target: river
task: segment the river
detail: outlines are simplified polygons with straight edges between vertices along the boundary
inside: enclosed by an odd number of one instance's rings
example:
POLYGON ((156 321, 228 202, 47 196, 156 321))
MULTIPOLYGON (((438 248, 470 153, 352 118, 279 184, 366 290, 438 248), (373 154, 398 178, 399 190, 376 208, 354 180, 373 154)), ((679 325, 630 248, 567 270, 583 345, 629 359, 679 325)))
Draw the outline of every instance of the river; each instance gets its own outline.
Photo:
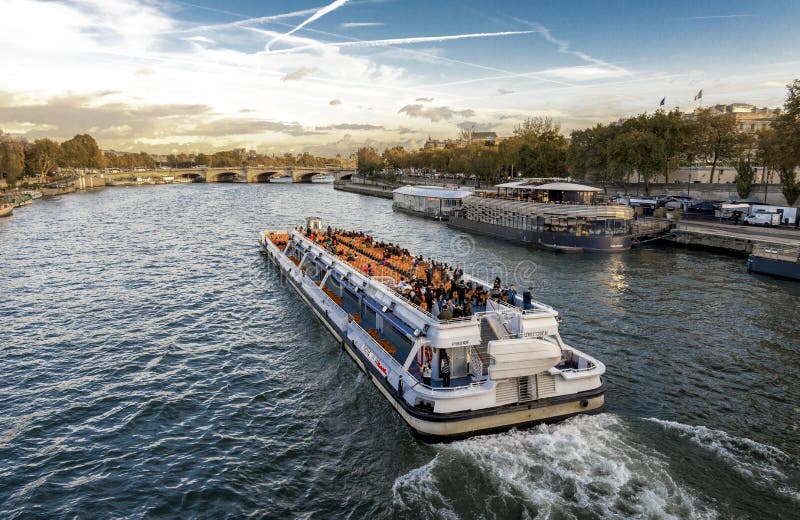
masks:
POLYGON ((0 221, 0 506, 1 518, 125 517, 412 518, 482 518, 709 517, 790 518, 800 510, 800 284, 747 274, 744 259, 653 245, 618 255, 559 255, 451 230, 442 224, 391 212, 391 201, 335 191, 330 184, 196 185, 112 188, 37 202, 0 221), (261 229, 293 227, 311 213, 336 226, 361 229, 422 254, 464 264, 466 271, 488 278, 495 273, 520 287, 533 284, 536 297, 563 312, 562 336, 608 365, 606 411, 556 424, 438 445, 420 443, 257 249, 261 229))

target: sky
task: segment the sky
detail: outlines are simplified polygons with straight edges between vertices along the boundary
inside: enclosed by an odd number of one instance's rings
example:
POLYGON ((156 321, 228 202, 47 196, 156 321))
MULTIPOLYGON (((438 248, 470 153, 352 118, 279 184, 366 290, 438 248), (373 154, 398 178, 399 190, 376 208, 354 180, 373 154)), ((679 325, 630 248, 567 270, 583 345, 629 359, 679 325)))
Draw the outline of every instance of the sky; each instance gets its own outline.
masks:
POLYGON ((462 127, 508 135, 526 117, 547 116, 560 122, 565 132, 657 109, 663 97, 667 108, 695 109, 694 95, 703 88, 702 105, 743 102, 778 108, 786 95, 785 85, 800 76, 800 1, 600 1, 302 0, 191 0, 1 0, 0 19, 0 130, 33 139, 46 136, 62 140, 79 133, 92 133, 104 149, 163 153, 209 151, 243 147, 269 153, 349 154, 362 145, 419 147, 429 137, 454 138, 462 127))

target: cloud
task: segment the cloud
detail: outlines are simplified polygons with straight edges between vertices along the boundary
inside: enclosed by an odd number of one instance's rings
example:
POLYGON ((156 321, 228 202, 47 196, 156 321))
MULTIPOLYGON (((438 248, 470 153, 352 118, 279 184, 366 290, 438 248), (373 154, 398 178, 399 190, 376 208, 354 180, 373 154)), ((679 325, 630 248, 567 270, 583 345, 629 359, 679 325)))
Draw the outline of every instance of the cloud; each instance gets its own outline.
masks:
POLYGON ((308 18, 287 32, 274 38, 267 43, 266 50, 269 51, 275 42, 280 41, 293 34, 307 25, 313 22, 344 5, 349 1, 347 0, 337 0, 317 10, 308 18))
POLYGON ((339 99, 333 99, 327 103, 331 106, 335 106, 343 104, 341 103, 343 102, 339 99))
POLYGON ((431 97, 418 97, 420 98, 416 98, 416 102, 431 102, 435 99, 431 97))
POLYGON ((288 73, 281 78, 283 82, 290 81, 299 80, 312 73, 316 70, 315 68, 301 67, 289 73, 288 73))
POLYGON ((515 93, 517 91, 500 88, 500 89, 497 90, 498 94, 502 96, 503 95, 507 95, 515 93))
POLYGON ((355 130, 359 131, 364 130, 382 130, 385 128, 382 126, 369 124, 349 123, 340 123, 342 124, 337 124, 325 126, 320 126, 316 127, 316 130, 355 130))
POLYGON ((308 130, 297 122, 289 123, 259 119, 250 119, 222 118, 201 123, 189 128, 180 131, 175 135, 216 137, 221 136, 260 134, 266 132, 280 133, 292 136, 303 136, 320 134, 320 132, 308 130))
POLYGON ((360 147, 371 147, 377 150, 383 150, 395 146, 402 146, 407 149, 413 149, 418 148, 422 145, 424 137, 420 136, 420 139, 414 139, 376 140, 371 138, 357 139, 351 134, 346 134, 340 139, 326 143, 308 146, 303 149, 311 154, 331 157, 337 154, 344 156, 351 154, 360 147))
POLYGON ((778 81, 765 81, 758 84, 757 87, 772 88, 786 88, 792 81, 784 81, 786 82, 778 81))
POLYGON ((480 132, 490 131, 497 127, 498 125, 491 123, 480 123, 472 121, 463 121, 456 125, 459 129, 465 130, 469 129, 480 132))
POLYGON ((476 113, 472 109, 454 110, 446 106, 436 107, 426 107, 420 104, 415 104, 411 105, 407 105, 401 108, 397 113, 404 113, 410 117, 426 118, 433 122, 452 119, 454 116, 471 117, 476 113))
POLYGON ((305 50, 348 47, 378 47, 385 46, 447 41, 465 39, 473 39, 497 37, 529 34, 535 31, 507 31, 505 32, 481 33, 474 33, 451 35, 416 37, 399 38, 375 40, 360 40, 340 42, 317 42, 307 45, 303 45, 271 52, 273 54, 293 53, 299 51, 305 50))
POLYGON ((350 28, 371 27, 383 26, 386 25, 382 22, 346 22, 339 25, 343 28, 350 28))
POLYGON ((143 68, 138 70, 133 74, 136 76, 143 77, 147 77, 152 76, 156 74, 156 71, 152 69, 148 68, 143 68))
POLYGON ((399 126, 397 130, 397 132, 401 135, 409 134, 413 133, 417 133, 417 131, 408 127, 403 126, 399 126))
POLYGON ((186 38, 183 40, 188 41, 198 43, 213 44, 216 42, 215 41, 207 37, 198 35, 199 36, 194 36, 186 38))
POLYGON ((115 92, 109 91, 78 95, 71 94, 49 98, 45 101, 29 102, 7 94, 9 100, 0 107, 0 125, 10 126, 24 124, 50 127, 48 131, 31 130, 25 134, 29 137, 49 136, 56 138, 67 138, 79 133, 92 132, 96 138, 114 138, 153 135, 165 128, 205 116, 211 112, 211 106, 199 104, 157 104, 133 105, 128 103, 112 102, 98 104, 99 101, 115 92))

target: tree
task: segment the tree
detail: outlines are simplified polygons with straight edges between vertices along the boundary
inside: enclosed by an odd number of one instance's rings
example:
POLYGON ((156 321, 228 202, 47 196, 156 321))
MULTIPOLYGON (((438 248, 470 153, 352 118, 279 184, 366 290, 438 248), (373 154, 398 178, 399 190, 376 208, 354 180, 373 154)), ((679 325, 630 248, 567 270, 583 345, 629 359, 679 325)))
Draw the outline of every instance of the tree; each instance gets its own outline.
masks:
POLYGON ((740 159, 736 167, 737 174, 736 177, 736 185, 737 193, 741 199, 745 199, 749 197, 755 177, 755 171, 750 162, 749 158, 747 159, 740 159))
POLYGON ((670 174, 673 170, 677 169, 680 163, 681 156, 685 151, 690 138, 690 131, 688 126, 682 118, 681 111, 675 110, 666 113, 662 110, 658 110, 651 116, 645 119, 647 129, 663 141, 665 160, 663 173, 665 185, 669 183, 670 174))
POLYGON ((735 118, 728 115, 715 114, 708 108, 699 111, 696 115, 696 137, 694 141, 698 154, 711 160, 712 167, 708 183, 713 183, 715 170, 718 164, 732 159, 738 155, 742 146, 742 139, 736 128, 735 118))
POLYGON ((14 186, 21 172, 23 171, 25 162, 24 147, 23 143, 7 135, 0 132, 0 177, 5 177, 6 181, 9 186, 14 186))
POLYGON ((779 171, 780 180, 782 185, 782 192, 789 206, 793 206, 800 195, 800 184, 798 184, 794 168, 781 167, 779 171))
POLYGON ((526 177, 565 176, 567 168, 567 153, 569 145, 566 139, 560 132, 560 125, 549 118, 536 117, 527 119, 515 128, 514 136, 502 142, 500 146, 500 161, 503 167, 507 171, 514 169, 526 177))
POLYGON ((383 159, 388 167, 396 169, 402 169, 408 167, 408 154, 402 146, 397 146, 390 148, 386 148, 383 153, 383 159))
POLYGON ((795 169, 800 163, 800 80, 796 79, 787 88, 787 96, 782 114, 778 118, 774 126, 775 130, 776 142, 773 152, 776 156, 776 161, 779 166, 779 175, 782 186, 782 191, 789 205, 793 205, 797 201, 800 190, 796 178, 795 169))
POLYGON ((102 168, 105 163, 103 154, 94 138, 90 135, 86 134, 79 134, 61 144, 61 151, 60 160, 62 165, 71 168, 102 168))
POLYGON ((612 165, 609 159, 609 148, 613 140, 619 132, 619 126, 607 126, 599 124, 594 127, 583 130, 572 131, 568 150, 566 163, 569 174, 579 178, 590 178, 593 182, 601 184, 621 180, 624 174, 621 169, 612 165))
POLYGON ((365 175, 372 176, 382 170, 383 166, 383 162, 381 157, 374 148, 368 147, 363 147, 358 149, 357 154, 357 169, 360 174, 365 175))
POLYGON ((632 171, 636 171, 645 183, 645 192, 649 194, 649 182, 657 173, 665 169, 667 161, 665 147, 663 141, 650 132, 638 129, 621 132, 615 137, 609 149, 609 160, 614 166, 619 168, 629 176, 632 171))
POLYGON ((25 153, 25 157, 26 171, 33 175, 38 175, 40 178, 40 182, 44 183, 47 175, 56 168, 60 154, 60 145, 51 139, 44 138, 37 140, 26 148, 25 153))

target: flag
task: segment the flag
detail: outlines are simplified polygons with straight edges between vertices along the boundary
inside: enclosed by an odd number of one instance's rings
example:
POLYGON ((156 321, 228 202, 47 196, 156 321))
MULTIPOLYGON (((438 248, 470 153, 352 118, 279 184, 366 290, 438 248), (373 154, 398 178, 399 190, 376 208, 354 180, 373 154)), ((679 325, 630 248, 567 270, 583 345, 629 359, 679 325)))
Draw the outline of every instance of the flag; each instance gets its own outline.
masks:
POLYGON ((703 90, 702 89, 695 95, 694 100, 697 101, 698 99, 702 99, 703 90))
POLYGON ((665 96, 660 102, 659 106, 664 106, 665 104, 665 96))

